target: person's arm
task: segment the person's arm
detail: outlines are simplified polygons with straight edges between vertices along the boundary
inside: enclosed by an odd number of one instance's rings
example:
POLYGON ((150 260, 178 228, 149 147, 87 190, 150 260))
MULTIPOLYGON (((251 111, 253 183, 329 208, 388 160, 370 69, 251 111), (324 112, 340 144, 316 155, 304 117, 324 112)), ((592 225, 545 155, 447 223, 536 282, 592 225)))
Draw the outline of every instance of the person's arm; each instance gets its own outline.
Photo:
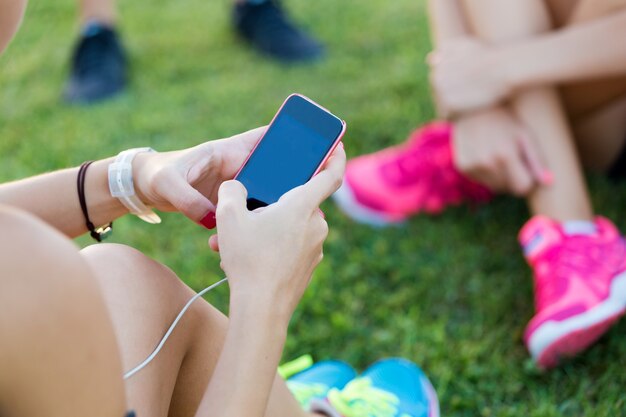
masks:
POLYGON ((517 42, 494 46, 476 39, 468 38, 437 52, 436 59, 431 59, 431 80, 440 101, 448 110, 458 114, 496 105, 515 93, 529 88, 615 76, 624 76, 626 72, 626 42, 619 42, 626 37, 626 9, 616 14, 554 32, 546 33, 517 42))
MULTIPOLYGON (((14 206, 35 215, 70 237, 81 235, 87 231, 84 217, 79 204, 76 181, 79 168, 71 168, 5 184, 0 185, 0 204, 14 206)), ((89 168, 86 177, 85 192, 89 215, 93 223, 97 226, 105 224, 127 213, 126 209, 117 198, 112 197, 108 189, 107 169, 111 159, 94 162, 89 168)))
POLYGON ((434 45, 438 48, 444 46, 446 42, 452 40, 467 36, 469 32, 466 26, 465 20, 458 0, 429 0, 429 13, 432 36, 434 45))
POLYGON ((540 85, 557 84, 608 77, 626 75, 626 10, 593 21, 569 27, 565 29, 499 48, 496 52, 498 61, 502 66, 505 76, 513 90, 540 85))
MULTIPOLYGON (((524 195, 537 184, 545 181, 544 169, 524 127, 520 125, 505 106, 497 104, 477 112, 461 112, 456 114, 453 141, 453 155, 456 168, 469 177, 487 186, 493 191, 510 191, 517 195, 524 195)), ((459 0, 429 0, 429 13, 434 43, 436 47, 429 60, 431 65, 435 64, 440 51, 459 48, 459 46, 474 40, 459 0)), ((431 83, 433 83, 433 96, 440 115, 449 116, 449 112, 438 94, 435 77, 431 73, 431 83)))
MULTIPOLYGON (((231 291, 229 325, 222 352, 196 415, 200 417, 260 417, 264 415, 286 337, 289 320, 310 280, 313 271, 322 258, 322 246, 329 229, 318 208, 320 203, 332 194, 340 185, 345 165, 345 152, 339 146, 329 160, 326 168, 304 185, 285 194, 278 202, 263 209, 251 212, 246 209, 246 191, 242 184, 235 181, 225 182, 220 189, 217 216, 219 248, 222 267, 228 278, 231 291)), ((213 236, 211 246, 217 248, 217 242, 213 236)))
MULTIPOLYGON (((208 142, 187 150, 159 153, 139 153, 133 162, 133 179, 136 193, 145 204, 164 211, 180 211, 196 222, 214 208, 211 199, 215 200, 217 187, 225 180, 232 178, 260 136, 264 127, 228 139, 208 142)), ((35 215, 70 237, 76 237, 87 231, 83 214, 80 207, 77 189, 78 168, 71 168, 0 185, 0 204, 16 207, 35 215)), ((89 217, 97 228, 129 212, 117 199, 111 196, 108 186, 108 167, 114 158, 94 162, 87 170, 85 180, 85 194, 89 217)))

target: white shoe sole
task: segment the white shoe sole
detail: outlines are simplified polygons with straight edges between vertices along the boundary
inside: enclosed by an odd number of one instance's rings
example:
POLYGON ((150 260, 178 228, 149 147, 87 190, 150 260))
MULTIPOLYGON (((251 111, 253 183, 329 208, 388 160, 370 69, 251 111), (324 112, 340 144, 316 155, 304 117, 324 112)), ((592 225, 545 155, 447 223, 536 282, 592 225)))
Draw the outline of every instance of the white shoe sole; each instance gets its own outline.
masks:
POLYGON ((368 224, 368 225, 376 227, 395 226, 403 224, 405 222, 391 219, 384 213, 372 209, 361 204, 356 198, 352 190, 344 179, 342 186, 331 196, 337 205, 347 216, 360 223, 368 224))
POLYGON ((614 318, 624 313, 626 306, 626 271, 615 278, 611 284, 609 297, 603 302, 588 311, 571 318, 561 321, 550 321, 546 322, 533 332, 528 342, 528 348, 533 358, 537 361, 546 350, 561 339, 572 333, 580 332, 614 318))

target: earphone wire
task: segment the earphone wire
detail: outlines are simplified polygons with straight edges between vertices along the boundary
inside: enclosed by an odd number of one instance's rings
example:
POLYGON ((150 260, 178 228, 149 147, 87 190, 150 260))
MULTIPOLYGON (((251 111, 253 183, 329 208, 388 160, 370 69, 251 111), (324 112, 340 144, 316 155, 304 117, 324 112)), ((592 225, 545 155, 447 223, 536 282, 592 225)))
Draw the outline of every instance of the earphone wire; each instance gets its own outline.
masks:
POLYGON ((152 353, 141 363, 124 374, 123 379, 126 380, 133 376, 144 368, 156 357, 175 328, 180 320, 189 308, 196 300, 215 288, 226 282, 228 278, 223 278, 223 279, 215 283, 194 295, 181 310, 168 329, 152 353))

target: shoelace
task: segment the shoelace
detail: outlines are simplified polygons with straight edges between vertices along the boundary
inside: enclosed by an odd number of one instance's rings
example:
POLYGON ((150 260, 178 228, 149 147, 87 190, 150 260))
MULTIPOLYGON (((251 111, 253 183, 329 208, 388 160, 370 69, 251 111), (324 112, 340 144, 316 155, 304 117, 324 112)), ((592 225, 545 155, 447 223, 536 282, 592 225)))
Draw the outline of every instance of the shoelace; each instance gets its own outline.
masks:
POLYGON ((307 408, 311 400, 315 398, 321 398, 325 397, 328 391, 328 386, 323 384, 315 383, 304 383, 296 381, 287 381, 286 383, 289 389, 296 399, 301 406, 307 408))
MULTIPOLYGON (((399 400, 397 396, 391 393, 372 386, 372 382, 370 378, 364 377, 355 379, 349 383, 341 390, 334 388, 329 391, 327 397, 331 405, 344 417, 397 417, 399 400)), ((402 414, 398 417, 413 417, 407 414, 402 414)))
POLYGON ((287 362, 283 364, 278 367, 278 373, 283 379, 287 379, 294 375, 303 371, 313 366, 314 362, 312 356, 308 354, 299 357, 291 361, 287 362))

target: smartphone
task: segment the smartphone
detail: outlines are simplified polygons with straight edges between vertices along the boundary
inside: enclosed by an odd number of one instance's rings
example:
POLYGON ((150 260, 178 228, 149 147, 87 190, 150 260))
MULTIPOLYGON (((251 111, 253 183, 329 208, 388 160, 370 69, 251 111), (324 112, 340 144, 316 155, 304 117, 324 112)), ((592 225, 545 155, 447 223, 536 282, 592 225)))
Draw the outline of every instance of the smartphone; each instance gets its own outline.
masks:
POLYGON ((296 187, 304 184, 318 172, 340 141, 346 129, 346 123, 342 120, 308 98, 298 94, 292 94, 285 101, 273 119, 268 128, 242 166, 235 178, 245 186, 248 192, 247 207, 252 210, 275 203, 283 194, 296 187))

